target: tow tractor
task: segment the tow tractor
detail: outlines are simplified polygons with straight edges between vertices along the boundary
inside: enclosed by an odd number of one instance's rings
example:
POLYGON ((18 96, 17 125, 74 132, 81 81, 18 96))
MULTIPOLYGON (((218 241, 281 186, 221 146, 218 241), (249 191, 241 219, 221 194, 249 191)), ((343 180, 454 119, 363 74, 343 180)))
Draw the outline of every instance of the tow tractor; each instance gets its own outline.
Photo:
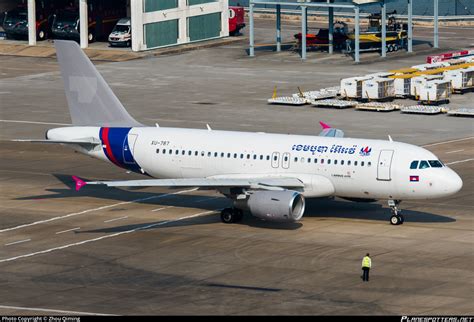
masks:
MULTIPOLYGON (((306 42, 307 50, 314 50, 327 48, 329 45, 329 29, 319 29, 318 34, 306 33, 306 42)), ((348 28, 346 22, 334 22, 333 42, 334 50, 340 50, 344 48, 347 38, 348 28)), ((302 32, 294 35, 296 42, 294 49, 299 50, 301 49, 302 37, 302 32)))

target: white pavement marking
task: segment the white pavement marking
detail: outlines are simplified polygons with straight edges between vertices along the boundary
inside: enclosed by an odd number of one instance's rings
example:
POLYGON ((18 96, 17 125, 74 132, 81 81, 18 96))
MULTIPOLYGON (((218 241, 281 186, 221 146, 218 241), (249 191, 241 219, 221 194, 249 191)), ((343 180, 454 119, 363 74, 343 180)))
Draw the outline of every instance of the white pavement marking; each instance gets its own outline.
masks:
POLYGON ((423 147, 426 147, 440 145, 450 143, 461 141, 472 139, 474 139, 474 137, 468 137, 466 138, 465 138, 454 140, 447 141, 441 142, 425 145, 421 146, 423 147))
POLYGON ((120 220, 128 218, 128 216, 124 216, 122 217, 111 219, 104 221, 104 223, 106 223, 120 220))
POLYGON ((153 212, 155 212, 171 208, 173 208, 176 206, 165 206, 167 207, 162 207, 151 210, 153 212))
POLYGON ((1 259, 0 263, 12 261, 19 259, 30 257, 51 252, 85 244, 106 239, 119 236, 125 234, 133 233, 134 232, 168 224, 200 216, 207 214, 213 213, 221 209, 217 209, 209 211, 194 214, 189 216, 181 217, 177 219, 160 222, 139 227, 129 230, 116 233, 95 238, 75 243, 69 244, 48 249, 41 251, 36 252, 9 258, 1 259))
POLYGON ((58 232, 56 232, 56 234, 60 234, 72 231, 80 230, 80 227, 75 227, 77 228, 74 228, 58 232))
POLYGON ((30 239, 24 239, 26 240, 22 240, 9 243, 5 244, 5 246, 8 246, 22 243, 27 242, 32 240, 30 239))
POLYGON ((73 124, 57 123, 46 122, 30 121, 12 120, 0 120, 0 122, 11 123, 17 123, 34 124, 52 125, 70 126, 73 124))
POLYGON ((66 310, 48 309, 40 308, 26 307, 10 306, 0 305, 0 309, 24 310, 29 311, 52 312, 55 313, 64 313, 78 315, 87 315, 108 316, 112 316, 112 314, 96 313, 88 312, 72 311, 66 310))
POLYGON ((459 152, 466 151, 463 149, 459 149, 461 150, 457 150, 446 152, 446 154, 450 154, 459 152))
POLYGON ((185 193, 187 192, 191 192, 196 190, 196 188, 192 189, 186 190, 165 194, 164 195, 152 196, 133 200, 95 208, 89 209, 83 211, 55 217, 44 220, 34 222, 0 230, 0 233, 19 229, 32 226, 49 222, 57 220, 71 217, 91 212, 107 209, 118 206, 123 205, 155 199, 163 198, 168 196, 185 193))
POLYGON ((451 162, 450 163, 446 163, 446 165, 449 165, 461 163, 470 161, 474 161, 474 158, 469 159, 463 160, 451 162))

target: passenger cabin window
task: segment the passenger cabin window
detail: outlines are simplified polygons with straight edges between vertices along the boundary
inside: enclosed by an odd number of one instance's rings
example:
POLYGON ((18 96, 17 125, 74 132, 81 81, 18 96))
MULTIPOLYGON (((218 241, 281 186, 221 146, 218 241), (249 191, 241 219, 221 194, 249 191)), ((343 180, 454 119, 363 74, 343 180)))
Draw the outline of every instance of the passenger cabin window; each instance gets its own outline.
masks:
POLYGON ((420 161, 419 168, 420 169, 425 169, 430 167, 429 163, 428 162, 423 160, 424 161, 420 161))
POLYGON ((160 149, 156 149, 156 150, 157 155, 160 151, 160 149))
POLYGON ((298 161, 298 157, 295 157, 294 160, 294 162, 297 162, 298 161))
MULTIPOLYGON (((337 165, 338 164, 338 160, 336 158, 334 161, 334 165, 337 165)), ((341 163, 342 165, 342 160, 341 163)))
POLYGON ((361 161, 361 166, 364 166, 364 161, 361 161))
POLYGON ((270 156, 268 154, 266 157, 267 162, 269 159, 270 161, 270 156))
POLYGON ((371 166, 371 162, 369 160, 368 164, 369 168, 371 166))
POLYGON ((315 158, 314 161, 314 163, 317 163, 317 158, 315 158))
POLYGON ((351 165, 351 161, 349 160, 348 159, 347 165, 351 166, 349 165, 351 165))
POLYGON ((354 166, 357 166, 358 165, 358 161, 354 161, 354 166))
POLYGON ((440 161, 436 160, 430 160, 428 161, 431 167, 435 168, 439 168, 443 167, 443 165, 440 161))
POLYGON ((341 165, 344 165, 344 160, 341 160, 341 165))
POLYGON ((327 164, 331 164, 331 159, 328 159, 327 164))
POLYGON ((261 155, 260 156, 260 160, 263 160, 263 157, 265 156, 261 155))
POLYGON ((192 155, 192 151, 190 149, 188 152, 189 157, 190 156, 192 155))

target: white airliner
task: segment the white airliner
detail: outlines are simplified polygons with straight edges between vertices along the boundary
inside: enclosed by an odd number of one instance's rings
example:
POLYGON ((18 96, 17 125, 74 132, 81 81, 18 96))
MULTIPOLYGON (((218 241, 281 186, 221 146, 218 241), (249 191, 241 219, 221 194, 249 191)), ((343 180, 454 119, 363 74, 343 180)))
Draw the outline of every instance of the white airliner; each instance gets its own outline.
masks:
MULTIPOLYGON (((247 210, 254 216, 268 221, 293 222, 301 219, 305 209, 305 198, 311 198, 335 196, 355 201, 387 200, 392 212, 390 223, 396 225, 404 222, 398 206, 401 200, 429 199, 450 196, 462 188, 462 180, 455 172, 446 166, 431 152, 417 146, 393 141, 347 138, 343 138, 343 132, 321 123, 323 130, 319 136, 312 136, 238 132, 212 130, 209 126, 205 130, 177 128, 147 127, 139 123, 130 116, 90 61, 75 42, 55 40, 55 44, 73 126, 51 129, 46 132, 46 140, 17 140, 21 141, 65 144, 84 154, 151 177, 141 180, 107 181, 86 182, 89 184, 100 184, 112 187, 193 187, 216 190, 232 200, 233 207, 222 210, 220 219, 227 224, 242 220, 243 211, 247 210)), ((77 190, 87 183, 74 176, 77 190)))

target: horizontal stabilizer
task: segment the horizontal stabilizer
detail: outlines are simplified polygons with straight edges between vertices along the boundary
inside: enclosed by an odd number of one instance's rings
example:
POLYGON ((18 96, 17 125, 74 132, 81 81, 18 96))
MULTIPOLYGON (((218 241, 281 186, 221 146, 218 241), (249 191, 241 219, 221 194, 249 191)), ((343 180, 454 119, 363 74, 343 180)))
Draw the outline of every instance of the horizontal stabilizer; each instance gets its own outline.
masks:
POLYGON ((16 139, 11 141, 16 142, 20 142, 39 143, 46 143, 65 144, 69 144, 90 145, 99 145, 102 143, 101 142, 92 137, 90 138, 86 138, 70 140, 58 140, 38 139, 16 139))

